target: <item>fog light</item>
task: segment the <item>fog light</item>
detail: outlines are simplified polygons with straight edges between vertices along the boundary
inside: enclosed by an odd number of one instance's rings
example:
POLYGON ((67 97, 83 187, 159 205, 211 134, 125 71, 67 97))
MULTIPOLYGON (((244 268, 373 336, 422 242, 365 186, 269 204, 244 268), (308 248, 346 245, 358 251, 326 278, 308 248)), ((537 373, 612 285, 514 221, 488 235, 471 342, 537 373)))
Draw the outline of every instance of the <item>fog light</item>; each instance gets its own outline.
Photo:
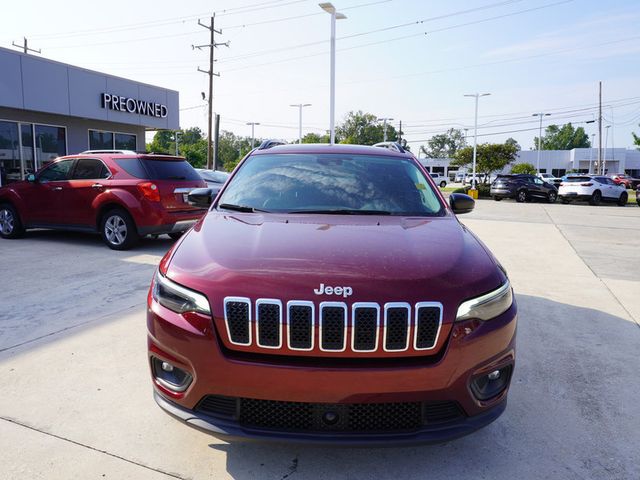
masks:
POLYGON ((174 369, 173 365, 172 365, 167 362, 162 362, 161 367, 163 371, 168 372, 172 372, 174 369))
POLYGON ((509 384, 512 371, 512 365, 508 365, 497 370, 492 371, 487 374, 483 374, 474 378, 471 383, 471 390, 478 400, 487 400, 500 394, 506 389, 509 384))
POLYGON ((192 381, 192 376, 186 371, 168 362, 159 359, 155 357, 151 357, 152 371, 154 377, 159 384, 168 389, 175 392, 182 392, 186 390, 192 381))

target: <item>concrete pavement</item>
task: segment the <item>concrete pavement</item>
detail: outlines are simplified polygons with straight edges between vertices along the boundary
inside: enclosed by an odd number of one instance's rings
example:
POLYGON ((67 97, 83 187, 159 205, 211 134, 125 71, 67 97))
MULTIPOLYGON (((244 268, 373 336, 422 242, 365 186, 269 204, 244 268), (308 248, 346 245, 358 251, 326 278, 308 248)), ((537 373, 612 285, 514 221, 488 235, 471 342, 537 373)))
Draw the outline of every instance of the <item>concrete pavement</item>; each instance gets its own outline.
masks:
POLYGON ((2 478, 70 478, 319 479, 381 478, 478 479, 548 478, 571 479, 640 479, 640 416, 637 412, 640 384, 637 380, 640 311, 637 294, 640 290, 640 207, 620 207, 479 201, 475 212, 460 217, 492 250, 510 273, 519 305, 518 360, 507 411, 497 422, 472 435, 443 445, 384 449, 343 449, 245 443, 228 444, 179 423, 158 409, 152 399, 146 359, 144 301, 155 263, 171 244, 170 240, 149 240, 132 252, 112 252, 96 236, 37 231, 20 241, 0 241, 0 373, 5 380, 0 402, 0 470, 2 478))

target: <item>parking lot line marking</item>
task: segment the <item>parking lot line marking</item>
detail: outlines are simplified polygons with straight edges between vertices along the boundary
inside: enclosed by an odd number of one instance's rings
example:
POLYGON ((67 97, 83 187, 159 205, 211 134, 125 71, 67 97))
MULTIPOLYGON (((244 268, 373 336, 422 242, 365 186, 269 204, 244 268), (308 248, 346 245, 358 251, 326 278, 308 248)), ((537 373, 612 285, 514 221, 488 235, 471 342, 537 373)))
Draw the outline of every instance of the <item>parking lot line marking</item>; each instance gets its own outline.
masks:
POLYGON ((0 416, 0 420, 37 432, 41 434, 61 440, 96 452, 101 453, 137 466, 165 475, 169 477, 181 480, 187 480, 186 478, 179 475, 148 466, 143 464, 103 450, 57 435, 52 433, 41 430, 13 419, 0 416))

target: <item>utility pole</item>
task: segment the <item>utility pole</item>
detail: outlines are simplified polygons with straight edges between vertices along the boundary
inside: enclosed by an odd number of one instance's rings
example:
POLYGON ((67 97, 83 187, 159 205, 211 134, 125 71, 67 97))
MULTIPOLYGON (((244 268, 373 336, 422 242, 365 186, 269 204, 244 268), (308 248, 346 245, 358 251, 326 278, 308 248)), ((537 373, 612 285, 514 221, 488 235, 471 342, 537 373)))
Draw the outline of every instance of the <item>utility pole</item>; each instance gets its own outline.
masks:
POLYGON ((198 18, 198 24, 210 31, 210 43, 201 45, 192 45, 192 49, 202 50, 204 48, 209 48, 209 70, 204 70, 199 67, 196 69, 200 72, 207 74, 209 77, 208 114, 208 137, 207 160, 207 168, 210 169, 213 167, 212 131, 213 113, 213 76, 220 76, 220 73, 215 73, 213 69, 214 61, 214 49, 220 46, 224 46, 229 47, 229 41, 221 43, 215 43, 215 34, 222 34, 222 30, 215 30, 215 12, 210 19, 210 25, 203 24, 198 18))
POLYGON ((299 109, 299 144, 303 143, 302 142, 302 109, 305 107, 313 105, 311 104, 304 104, 300 103, 302 104, 291 104, 290 107, 295 107, 299 109))
POLYGON ((542 120, 544 116, 549 116, 552 114, 548 113, 538 112, 540 113, 535 113, 531 116, 539 116, 540 118, 539 131, 538 143, 537 162, 537 168, 536 166, 537 173, 540 173, 540 153, 541 149, 542 133, 542 120))
POLYGON ((17 44, 14 42, 12 42, 12 45, 19 48, 22 48, 24 54, 29 54, 27 53, 32 52, 40 54, 42 50, 38 49, 32 49, 28 47, 28 41, 26 37, 23 37, 23 45, 17 44))
POLYGON ((175 131, 174 135, 175 139, 175 155, 178 156, 179 156, 179 139, 180 131, 175 131))
POLYGON ((398 140, 399 143, 401 143, 402 137, 402 120, 400 120, 399 123, 398 140))
POLYGON ((598 168, 600 169, 602 166, 602 83, 600 80, 599 85, 599 107, 598 128, 599 132, 598 137, 599 135, 598 158, 598 168))
POLYGON ((218 170, 218 166, 219 144, 219 136, 220 118, 220 114, 215 114, 215 131, 214 136, 215 140, 214 145, 213 166, 213 170, 218 170))
POLYGON ((247 122, 246 125, 250 125, 251 127, 251 138, 252 136, 251 144, 251 148, 253 151, 255 138, 254 130, 255 126, 261 124, 258 122, 247 122))

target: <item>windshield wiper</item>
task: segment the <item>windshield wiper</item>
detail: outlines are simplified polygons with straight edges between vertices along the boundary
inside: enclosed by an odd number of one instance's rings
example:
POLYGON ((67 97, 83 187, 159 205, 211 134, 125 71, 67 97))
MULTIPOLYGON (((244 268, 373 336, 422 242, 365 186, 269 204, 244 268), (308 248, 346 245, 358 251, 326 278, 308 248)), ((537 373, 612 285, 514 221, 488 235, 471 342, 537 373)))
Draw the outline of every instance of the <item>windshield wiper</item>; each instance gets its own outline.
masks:
POLYGON ((240 205, 236 205, 227 203, 223 203, 218 205, 218 208, 235 211, 242 212, 247 212, 251 213, 256 212, 261 212, 268 213, 268 211, 259 209, 252 207, 240 205))
POLYGON ((293 214, 303 214, 307 213, 312 214, 320 214, 343 215, 391 215, 391 212, 387 211, 377 210, 370 210, 348 209, 320 209, 316 210, 298 210, 288 211, 288 213, 293 214))

